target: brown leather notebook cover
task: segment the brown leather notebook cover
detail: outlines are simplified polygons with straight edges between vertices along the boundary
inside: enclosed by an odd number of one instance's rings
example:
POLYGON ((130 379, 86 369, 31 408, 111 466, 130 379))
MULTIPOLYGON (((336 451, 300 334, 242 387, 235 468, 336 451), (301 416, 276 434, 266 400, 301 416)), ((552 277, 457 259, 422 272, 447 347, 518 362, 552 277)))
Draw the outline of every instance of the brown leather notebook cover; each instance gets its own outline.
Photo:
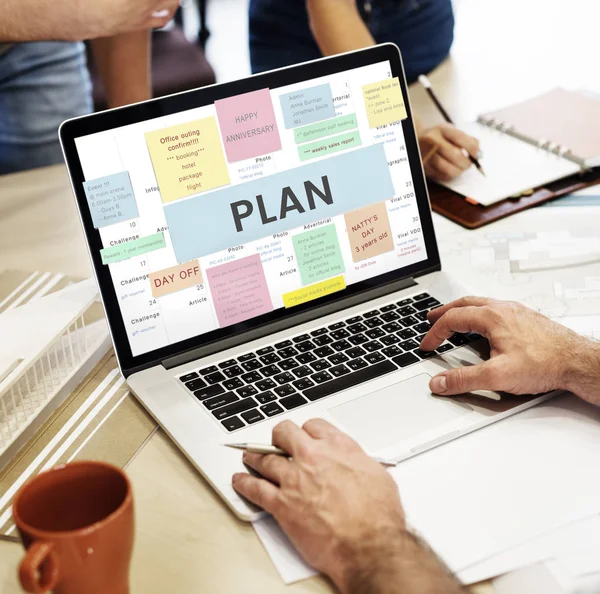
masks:
POLYGON ((550 200, 563 196, 592 185, 600 183, 600 167, 581 174, 577 174, 563 179, 536 190, 533 194, 515 199, 508 199, 485 207, 478 204, 469 204, 463 196, 433 182, 428 182, 429 191, 432 210, 469 229, 475 229, 516 213, 538 205, 550 200))

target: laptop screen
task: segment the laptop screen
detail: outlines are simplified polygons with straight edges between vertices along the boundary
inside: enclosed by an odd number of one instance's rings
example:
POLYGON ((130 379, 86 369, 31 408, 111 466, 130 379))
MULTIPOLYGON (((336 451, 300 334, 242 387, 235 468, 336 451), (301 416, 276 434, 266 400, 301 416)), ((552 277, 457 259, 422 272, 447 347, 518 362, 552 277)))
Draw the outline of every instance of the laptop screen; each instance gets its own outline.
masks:
POLYGON ((403 88, 388 59, 281 86, 269 85, 269 76, 256 78, 255 90, 219 98, 210 103, 174 111, 73 139, 83 175, 82 186, 92 225, 99 235, 98 254, 102 266, 108 269, 133 357, 221 330, 245 328, 252 321, 268 320, 275 312, 288 312, 344 292, 355 285, 428 259, 405 138, 408 114, 403 88))

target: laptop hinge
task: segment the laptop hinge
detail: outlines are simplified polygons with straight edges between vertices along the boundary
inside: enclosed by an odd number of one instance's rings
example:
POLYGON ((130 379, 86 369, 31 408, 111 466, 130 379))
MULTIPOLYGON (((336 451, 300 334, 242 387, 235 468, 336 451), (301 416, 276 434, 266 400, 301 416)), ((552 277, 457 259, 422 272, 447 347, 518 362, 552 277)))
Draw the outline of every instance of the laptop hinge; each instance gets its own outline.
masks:
POLYGON ((375 299, 416 285, 417 283, 413 277, 407 278, 371 288, 346 298, 338 302, 323 305, 265 325, 234 336, 219 340, 165 359, 161 363, 167 370, 214 354, 290 328, 375 299))

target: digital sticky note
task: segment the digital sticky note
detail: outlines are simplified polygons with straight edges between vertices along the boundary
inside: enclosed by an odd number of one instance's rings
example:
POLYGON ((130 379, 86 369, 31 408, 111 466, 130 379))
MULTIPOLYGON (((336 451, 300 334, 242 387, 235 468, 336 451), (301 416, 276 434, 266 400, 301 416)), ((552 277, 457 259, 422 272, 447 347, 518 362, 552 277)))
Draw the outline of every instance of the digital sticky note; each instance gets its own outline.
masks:
POLYGON ((394 250, 394 243, 386 205, 382 202, 358 209, 345 214, 345 220, 347 232, 351 247, 353 261, 358 262, 394 250))
POLYGON ((298 152, 300 161, 304 161, 333 154, 341 151, 360 146, 361 142, 360 135, 358 129, 354 131, 323 139, 315 142, 304 144, 298 147, 298 152))
POLYGON ((188 196, 210 190, 231 183, 215 118, 209 117, 168 128, 162 128, 145 134, 146 140, 162 200, 166 203, 188 196))
POLYGON ((342 275, 323 281, 282 295, 285 308, 293 307, 345 289, 346 287, 344 276, 342 275))
POLYGON ((356 114, 350 114, 341 116, 324 121, 294 129, 294 136, 296 144, 299 144, 320 139, 325 137, 355 129, 357 128, 356 114))
POLYGON ((157 271, 149 274, 149 280, 151 284, 151 292, 154 297, 159 297, 204 283, 203 282, 200 266, 198 260, 194 260, 189 262, 157 271))
POLYGON ((283 116, 285 128, 289 129, 321 121, 335 116, 335 111, 330 84, 324 84, 280 95, 280 100, 283 116))
POLYGON ((234 162, 267 154, 281 149, 281 143, 269 88, 256 91, 220 100, 215 101, 218 121, 228 162, 234 162))
POLYGON ((408 117, 400 84, 399 79, 396 77, 391 79, 386 79, 382 81, 365 85, 362 88, 363 96, 370 129, 402 120, 408 117))
POLYGON ((93 224, 96 229, 138 217, 138 209, 128 171, 114 174, 93 180, 88 180, 83 183, 84 191, 88 202, 93 224))
POLYGON ((155 234, 143 237, 120 244, 102 249, 100 252, 102 263, 106 265, 121 261, 153 251, 166 247, 166 243, 162 231, 155 234))
POLYGON ((273 308, 262 264, 260 255, 257 254, 207 269, 206 274, 213 300, 219 326, 224 327, 270 312, 273 308))
POLYGON ((344 263, 340 248, 335 224, 329 224, 296 235, 292 238, 298 266, 303 285, 312 284, 344 272, 344 263))

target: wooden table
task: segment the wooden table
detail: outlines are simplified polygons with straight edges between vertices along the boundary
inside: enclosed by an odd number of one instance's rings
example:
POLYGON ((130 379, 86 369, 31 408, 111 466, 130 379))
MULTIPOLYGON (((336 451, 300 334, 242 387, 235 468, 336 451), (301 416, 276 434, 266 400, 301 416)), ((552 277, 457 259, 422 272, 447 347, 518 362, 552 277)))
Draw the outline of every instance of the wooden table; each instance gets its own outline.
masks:
MULTIPOLYGON (((309 593, 330 592, 332 588, 324 578, 313 579, 288 587, 284 586, 250 526, 235 519, 164 434, 159 431, 128 468, 135 490, 137 525, 136 545, 132 573, 132 592, 148 594, 170 592, 252 593, 279 592, 309 593)), ((459 119, 472 118, 478 113, 539 92, 559 84, 576 88, 600 89, 599 70, 593 66, 597 56, 591 49, 596 38, 597 6, 590 0, 572 0, 567 4, 560 0, 458 0, 456 38, 453 56, 431 75, 431 80, 450 111, 459 119)), ((91 269, 73 199, 64 167, 58 166, 0 178, 0 268, 39 269, 89 277, 91 269)), ((0 542, 0 591, 6 594, 20 592, 16 578, 16 568, 21 557, 21 549, 13 544, 0 542)), ((415 87, 411 92, 413 104, 425 122, 431 124, 440 120, 422 89, 415 87)), ((484 585, 471 590, 480 593, 492 591, 491 587, 484 585)))

